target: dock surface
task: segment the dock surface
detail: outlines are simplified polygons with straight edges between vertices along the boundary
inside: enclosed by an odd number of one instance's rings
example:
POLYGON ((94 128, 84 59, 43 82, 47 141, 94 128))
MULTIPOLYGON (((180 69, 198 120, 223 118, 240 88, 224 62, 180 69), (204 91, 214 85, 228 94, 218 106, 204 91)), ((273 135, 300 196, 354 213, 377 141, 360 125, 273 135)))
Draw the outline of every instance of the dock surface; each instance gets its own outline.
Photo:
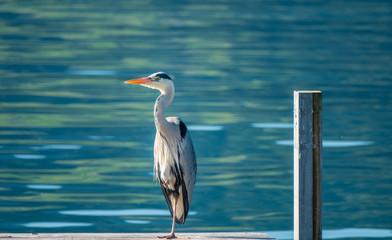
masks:
MULTIPOLYGON (((36 233, 2 233, 0 236, 0 240, 7 240, 5 239, 14 240, 28 240, 32 239, 47 240, 123 240, 130 239, 155 240, 159 239, 158 236, 163 236, 168 234, 162 233, 36 233)), ((264 233, 256 232, 210 232, 206 233, 178 233, 178 237, 186 237, 191 240, 206 239, 213 240, 236 239, 258 240, 265 239, 276 239, 271 237, 264 233)))

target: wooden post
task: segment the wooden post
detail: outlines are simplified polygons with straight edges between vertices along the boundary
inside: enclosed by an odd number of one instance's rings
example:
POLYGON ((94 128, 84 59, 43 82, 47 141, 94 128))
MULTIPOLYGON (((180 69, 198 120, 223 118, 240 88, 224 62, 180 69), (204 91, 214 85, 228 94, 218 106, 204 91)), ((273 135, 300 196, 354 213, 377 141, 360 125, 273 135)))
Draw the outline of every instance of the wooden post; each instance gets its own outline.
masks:
POLYGON ((321 149, 322 145, 321 128, 321 105, 322 93, 319 91, 294 91, 294 240, 322 240, 321 210, 322 204, 321 199, 321 149))

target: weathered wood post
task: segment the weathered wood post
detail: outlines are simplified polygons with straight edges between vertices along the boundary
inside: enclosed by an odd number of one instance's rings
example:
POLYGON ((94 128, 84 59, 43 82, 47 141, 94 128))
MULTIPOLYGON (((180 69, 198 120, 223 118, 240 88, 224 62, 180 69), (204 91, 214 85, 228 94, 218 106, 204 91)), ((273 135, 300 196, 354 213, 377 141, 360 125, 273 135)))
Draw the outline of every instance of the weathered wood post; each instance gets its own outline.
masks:
POLYGON ((294 240, 322 240, 321 210, 322 204, 321 199, 321 149, 322 145, 321 126, 321 103, 322 95, 321 91, 294 91, 294 240))

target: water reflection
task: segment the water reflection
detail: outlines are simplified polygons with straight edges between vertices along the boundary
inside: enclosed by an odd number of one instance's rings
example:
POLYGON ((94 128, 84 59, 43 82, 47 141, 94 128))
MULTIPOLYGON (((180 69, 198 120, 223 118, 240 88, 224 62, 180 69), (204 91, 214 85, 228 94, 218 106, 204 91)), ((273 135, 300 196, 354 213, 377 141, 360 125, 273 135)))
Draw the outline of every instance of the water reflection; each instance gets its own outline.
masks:
POLYGON ((94 69, 96 70, 91 69, 79 70, 70 70, 66 69, 68 70, 63 71, 63 73, 68 74, 76 75, 99 76, 115 76, 119 75, 124 76, 128 75, 133 75, 136 73, 131 71, 117 70, 100 70, 94 69))
MULTIPOLYGON (((170 214, 169 210, 155 209, 129 209, 107 210, 94 209, 90 210, 73 210, 59 211, 60 214, 68 215, 87 216, 170 216, 170 214)), ((187 214, 191 215, 195 215, 197 213, 192 211, 191 211, 187 214)))
POLYGON ((114 139, 114 136, 88 136, 90 139, 95 140, 110 140, 114 139))
POLYGON ((83 147, 79 145, 45 145, 43 146, 35 146, 29 147, 33 150, 77 150, 83 147))
POLYGON ((188 126, 188 129, 192 131, 221 131, 225 128, 222 126, 206 125, 192 125, 188 126))
POLYGON ((90 223, 76 222, 27 222, 29 223, 21 224, 21 225, 28 228, 55 228, 74 227, 90 227, 94 225, 90 223))
POLYGON ((28 159, 33 160, 44 159, 48 156, 44 155, 40 155, 26 154, 16 154, 12 156, 16 157, 14 158, 21 159, 28 159))
POLYGON ((278 128, 276 129, 285 128, 293 128, 293 124, 291 123, 252 123, 251 126, 255 128, 278 128))
POLYGON ((170 216, 170 212, 168 210, 154 209, 127 209, 109 210, 105 210, 93 209, 91 210, 73 210, 59 211, 60 214, 68 215, 87 216, 170 216))
POLYGON ((147 224, 151 223, 151 221, 143 220, 124 220, 128 223, 133 224, 147 224))
POLYGON ((103 76, 118 75, 119 73, 118 71, 106 70, 68 70, 64 72, 68 74, 83 75, 92 75, 103 76))
POLYGON ((56 185, 40 184, 30 184, 25 186, 28 188, 33 189, 50 190, 60 189, 63 187, 60 185, 56 185))
MULTIPOLYGON (((331 229, 323 230, 322 237, 324 239, 348 239, 357 238, 361 239, 370 238, 387 238, 392 237, 392 229, 383 229, 363 228, 349 228, 345 229, 331 229)), ((281 240, 293 240, 293 231, 268 231, 267 234, 281 240)))
MULTIPOLYGON (((373 145, 374 143, 374 141, 358 141, 340 140, 323 140, 323 147, 347 147, 356 147, 373 145)), ((293 140, 278 140, 274 142, 278 145, 287 146, 293 146, 293 140)))

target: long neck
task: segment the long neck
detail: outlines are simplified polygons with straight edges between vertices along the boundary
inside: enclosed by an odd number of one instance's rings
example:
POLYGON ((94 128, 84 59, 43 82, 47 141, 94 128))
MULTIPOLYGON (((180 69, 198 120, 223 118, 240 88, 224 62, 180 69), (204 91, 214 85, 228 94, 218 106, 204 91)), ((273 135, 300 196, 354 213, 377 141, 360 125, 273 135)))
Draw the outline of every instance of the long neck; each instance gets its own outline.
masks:
POLYGON ((166 128, 167 128, 169 124, 164 115, 164 109, 170 105, 174 97, 174 88, 175 87, 171 88, 166 91, 161 91, 161 94, 157 99, 155 103, 154 110, 154 118, 157 131, 161 132, 166 128))

